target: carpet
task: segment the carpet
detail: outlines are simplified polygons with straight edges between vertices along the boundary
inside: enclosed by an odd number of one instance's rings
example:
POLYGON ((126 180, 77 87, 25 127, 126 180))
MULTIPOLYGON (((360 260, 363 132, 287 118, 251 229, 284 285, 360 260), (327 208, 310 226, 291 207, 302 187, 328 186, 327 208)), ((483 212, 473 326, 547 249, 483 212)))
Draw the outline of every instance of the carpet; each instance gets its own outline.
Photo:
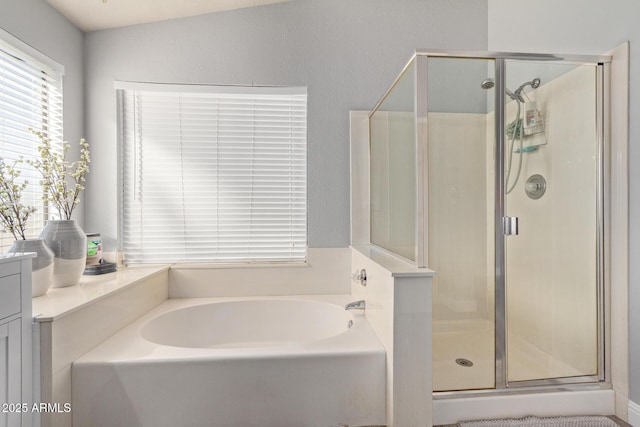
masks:
POLYGON ((481 420, 473 421, 467 421, 458 423, 458 427, 619 427, 619 425, 609 418, 602 416, 577 416, 573 417, 552 417, 548 418, 528 417, 517 419, 481 420))

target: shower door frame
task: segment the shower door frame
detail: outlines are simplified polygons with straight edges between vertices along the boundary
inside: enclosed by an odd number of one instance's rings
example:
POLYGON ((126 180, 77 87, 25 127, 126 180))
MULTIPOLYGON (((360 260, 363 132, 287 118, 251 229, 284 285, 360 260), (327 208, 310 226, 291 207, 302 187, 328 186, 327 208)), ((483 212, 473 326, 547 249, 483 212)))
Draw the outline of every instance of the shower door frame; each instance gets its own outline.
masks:
POLYGON ((426 192, 428 188, 428 114, 427 65, 428 57, 493 60, 495 65, 495 199, 494 213, 495 267, 495 385, 493 389, 445 392, 437 392, 448 397, 454 394, 472 394, 512 390, 537 390, 546 388, 591 386, 609 382, 610 363, 607 357, 609 347, 605 321, 609 313, 609 264, 605 248, 608 241, 609 218, 605 210, 605 188, 609 188, 609 89, 611 56, 534 54, 499 52, 476 52, 436 50, 417 50, 407 66, 415 60, 415 89, 417 184, 416 263, 417 267, 428 267, 428 197, 426 192), (596 137, 597 141, 596 202, 596 268, 597 300, 597 374, 591 375, 508 382, 507 374, 506 275, 506 251, 504 227, 505 215, 505 133, 505 116, 506 64, 510 60, 557 62, 567 64, 590 64, 596 67, 596 137))

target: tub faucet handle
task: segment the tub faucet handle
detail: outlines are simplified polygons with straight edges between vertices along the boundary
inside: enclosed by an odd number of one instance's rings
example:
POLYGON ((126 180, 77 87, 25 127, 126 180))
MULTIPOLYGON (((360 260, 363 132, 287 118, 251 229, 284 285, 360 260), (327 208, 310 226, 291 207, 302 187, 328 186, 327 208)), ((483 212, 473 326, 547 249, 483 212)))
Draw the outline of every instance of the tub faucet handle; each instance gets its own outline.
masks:
POLYGON ((366 287, 367 278, 367 274, 365 269, 361 269, 359 274, 357 278, 359 281, 361 285, 366 287))
POLYGON ((366 270, 365 269, 361 269, 355 273, 352 274, 351 277, 352 280, 358 282, 363 286, 366 286, 367 276, 366 270))
POLYGON ((352 302, 345 305, 345 310, 350 310, 355 309, 364 310, 366 305, 364 300, 357 300, 359 301, 352 302))

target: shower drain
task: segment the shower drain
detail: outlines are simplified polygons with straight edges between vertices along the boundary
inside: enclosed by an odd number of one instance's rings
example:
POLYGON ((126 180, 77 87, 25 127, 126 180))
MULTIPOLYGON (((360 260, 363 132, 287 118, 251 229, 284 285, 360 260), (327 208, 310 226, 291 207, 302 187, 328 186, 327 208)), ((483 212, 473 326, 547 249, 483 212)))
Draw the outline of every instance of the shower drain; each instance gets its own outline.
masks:
POLYGON ((459 365, 465 367, 471 367, 473 366, 473 362, 467 359, 461 358, 459 358, 454 361, 459 365))

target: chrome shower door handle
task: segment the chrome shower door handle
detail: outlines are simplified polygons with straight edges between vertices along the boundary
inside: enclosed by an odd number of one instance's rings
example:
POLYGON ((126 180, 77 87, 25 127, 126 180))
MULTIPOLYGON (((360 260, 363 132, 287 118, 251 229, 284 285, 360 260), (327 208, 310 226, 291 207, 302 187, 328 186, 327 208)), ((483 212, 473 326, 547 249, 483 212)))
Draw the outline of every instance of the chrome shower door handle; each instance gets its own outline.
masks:
POLYGON ((511 217, 505 216, 507 217, 503 217, 503 231, 504 235, 518 235, 518 217, 511 217))

